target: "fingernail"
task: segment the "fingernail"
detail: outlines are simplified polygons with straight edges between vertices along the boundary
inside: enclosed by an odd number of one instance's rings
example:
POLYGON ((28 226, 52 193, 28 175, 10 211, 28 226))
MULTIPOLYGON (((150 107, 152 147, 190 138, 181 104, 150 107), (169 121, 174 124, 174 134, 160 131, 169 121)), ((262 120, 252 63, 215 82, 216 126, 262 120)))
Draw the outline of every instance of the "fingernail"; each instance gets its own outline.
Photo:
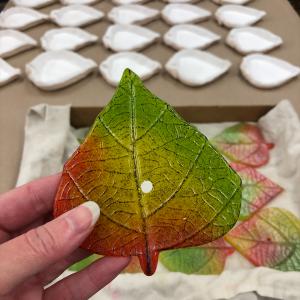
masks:
POLYGON ((85 231, 91 227, 94 226, 98 219, 100 215, 100 209, 96 202, 90 201, 89 201, 82 204, 69 212, 65 215, 65 217, 77 233, 85 231))
POLYGON ((85 207, 89 209, 91 214, 92 214, 92 221, 91 226, 94 226, 98 220, 100 215, 100 209, 97 203, 93 201, 90 201, 83 203, 81 206, 85 207))

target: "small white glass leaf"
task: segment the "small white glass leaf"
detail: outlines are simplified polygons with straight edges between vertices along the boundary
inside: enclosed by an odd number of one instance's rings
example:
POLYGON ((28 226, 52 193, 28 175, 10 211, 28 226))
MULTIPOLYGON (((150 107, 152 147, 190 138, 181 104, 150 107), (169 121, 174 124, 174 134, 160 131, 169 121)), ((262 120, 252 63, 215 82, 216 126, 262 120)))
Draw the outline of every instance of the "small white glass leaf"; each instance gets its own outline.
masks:
POLYGON ((215 17, 220 25, 223 25, 229 28, 242 27, 250 26, 254 24, 263 18, 266 14, 266 12, 261 10, 256 9, 239 5, 224 5, 217 9, 215 13, 215 17))
POLYGON ((254 0, 211 0, 215 3, 221 5, 227 4, 242 5, 246 4, 254 0))
POLYGON ((300 68, 289 63, 285 61, 268 55, 260 54, 252 54, 243 58, 240 68, 243 75, 251 84, 257 87, 262 88, 274 88, 280 86, 294 78, 300 75, 300 68))
POLYGON ((149 29, 140 26, 134 25, 128 25, 114 24, 116 25, 109 26, 102 39, 103 43, 105 47, 117 52, 124 51, 140 50, 144 48, 152 43, 157 40, 160 36, 159 34, 149 29))
POLYGON ((100 1, 101 0, 60 0, 63 5, 76 5, 74 4, 81 5, 92 5, 100 1))
POLYGON ((19 31, 9 29, 0 31, 0 57, 5 58, 12 56, 19 53, 30 49, 37 46, 37 42, 29 36, 26 34, 19 31))
POLYGON ((149 1, 150 0, 112 0, 113 3, 117 5, 121 5, 136 4, 142 4, 149 1))
POLYGON ((164 2, 171 3, 175 3, 173 4, 178 3, 194 3, 200 1, 198 0, 163 0, 164 2))
POLYGON ((278 36, 265 29, 257 27, 243 27, 241 28, 232 29, 229 33, 226 39, 226 43, 233 48, 239 52, 243 54, 247 54, 255 52, 265 52, 269 51, 274 48, 280 46, 282 43, 282 39, 278 36))
POLYGON ((12 3, 16 6, 26 7, 31 8, 39 8, 47 6, 52 4, 56 2, 58 0, 12 0, 12 3))
POLYGON ((47 18, 50 18, 46 15, 30 8, 22 7, 12 7, 0 13, 0 28, 15 29, 24 30, 37 25, 49 19, 47 18))
POLYGON ((190 24, 179 24, 181 25, 176 25, 170 28, 165 34, 163 38, 165 43, 170 46, 177 50, 186 49, 203 49, 220 40, 221 38, 220 36, 210 31, 203 27, 190 24))
POLYGON ((90 33, 79 28, 70 28, 64 27, 66 28, 53 29, 46 32, 41 38, 41 45, 43 49, 47 51, 68 50, 72 50, 74 51, 79 49, 90 44, 94 43, 98 40, 97 36, 90 33))
POLYGON ((100 64, 99 68, 102 75, 108 83, 114 86, 118 85, 119 81, 120 80, 124 70, 127 68, 129 68, 138 75, 141 79, 145 80, 151 77, 156 73, 160 71, 161 67, 160 63, 149 58, 142 54, 134 52, 119 52, 121 53, 114 54, 110 56, 100 64))
POLYGON ((189 4, 167 4, 162 11, 162 17, 165 21, 167 23, 171 25, 189 23, 195 23, 206 20, 211 17, 211 12, 200 7, 195 5, 189 4))
POLYGON ((168 72, 175 78, 178 79, 185 84, 191 86, 199 86, 204 85, 215 80, 229 70, 231 66, 231 62, 227 60, 222 59, 208 52, 200 51, 201 50, 186 49, 178 52, 170 58, 165 67, 168 72))
POLYGON ((86 58, 74 52, 63 50, 58 51, 48 51, 39 55, 26 65, 25 70, 28 77, 35 85, 44 90, 56 90, 74 83, 85 77, 97 68, 97 64, 92 60, 86 58))
POLYGON ((13 67, 4 60, 0 58, 0 86, 2 86, 14 80, 20 76, 21 74, 21 70, 13 67))
POLYGON ((55 10, 51 11, 50 18, 58 25, 62 27, 78 27, 85 26, 100 20, 104 17, 104 13, 101 11, 89 6, 85 5, 74 4, 74 5, 65 6, 55 10))
POLYGON ((130 4, 127 5, 123 5, 116 7, 112 8, 109 12, 107 16, 109 20, 115 23, 122 24, 145 24, 159 17, 159 11, 142 5, 130 4))

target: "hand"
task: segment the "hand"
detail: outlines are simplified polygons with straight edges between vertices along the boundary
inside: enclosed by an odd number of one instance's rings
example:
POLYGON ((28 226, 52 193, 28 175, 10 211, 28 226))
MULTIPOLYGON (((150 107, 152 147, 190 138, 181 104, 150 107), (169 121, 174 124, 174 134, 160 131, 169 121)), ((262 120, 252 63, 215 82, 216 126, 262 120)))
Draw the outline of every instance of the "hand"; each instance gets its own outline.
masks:
POLYGON ((100 212, 98 205, 94 202, 87 202, 49 222, 54 199, 60 176, 54 175, 27 184, 0 196, 0 299, 28 299, 32 300, 41 299, 64 299, 81 300, 88 298, 106 285, 122 271, 129 264, 130 258, 105 257, 98 260, 80 272, 73 274, 45 289, 43 288, 56 278, 70 265, 90 255, 87 251, 78 248, 91 231, 99 216, 100 212))

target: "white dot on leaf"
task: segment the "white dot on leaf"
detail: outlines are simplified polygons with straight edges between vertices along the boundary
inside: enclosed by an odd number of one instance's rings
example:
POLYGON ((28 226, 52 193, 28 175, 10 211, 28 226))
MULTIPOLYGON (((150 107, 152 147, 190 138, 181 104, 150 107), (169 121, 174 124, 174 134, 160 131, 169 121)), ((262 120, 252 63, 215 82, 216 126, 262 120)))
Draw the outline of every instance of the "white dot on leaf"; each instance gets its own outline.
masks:
POLYGON ((143 193, 148 193, 152 191, 153 187, 153 185, 151 181, 147 180, 145 181, 143 181, 141 185, 141 189, 143 193))

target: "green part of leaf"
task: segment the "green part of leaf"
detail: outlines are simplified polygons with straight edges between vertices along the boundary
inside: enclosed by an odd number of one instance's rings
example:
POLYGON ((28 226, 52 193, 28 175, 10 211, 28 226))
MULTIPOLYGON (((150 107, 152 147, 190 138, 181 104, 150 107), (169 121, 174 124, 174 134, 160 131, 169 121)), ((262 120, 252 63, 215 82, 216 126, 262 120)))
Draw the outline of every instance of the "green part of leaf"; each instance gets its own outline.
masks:
POLYGON ((300 220, 290 212, 281 208, 275 208, 265 208, 256 213, 253 217, 237 226, 225 236, 225 239, 243 255, 256 266, 263 266, 277 269, 283 271, 300 271, 300 220))

